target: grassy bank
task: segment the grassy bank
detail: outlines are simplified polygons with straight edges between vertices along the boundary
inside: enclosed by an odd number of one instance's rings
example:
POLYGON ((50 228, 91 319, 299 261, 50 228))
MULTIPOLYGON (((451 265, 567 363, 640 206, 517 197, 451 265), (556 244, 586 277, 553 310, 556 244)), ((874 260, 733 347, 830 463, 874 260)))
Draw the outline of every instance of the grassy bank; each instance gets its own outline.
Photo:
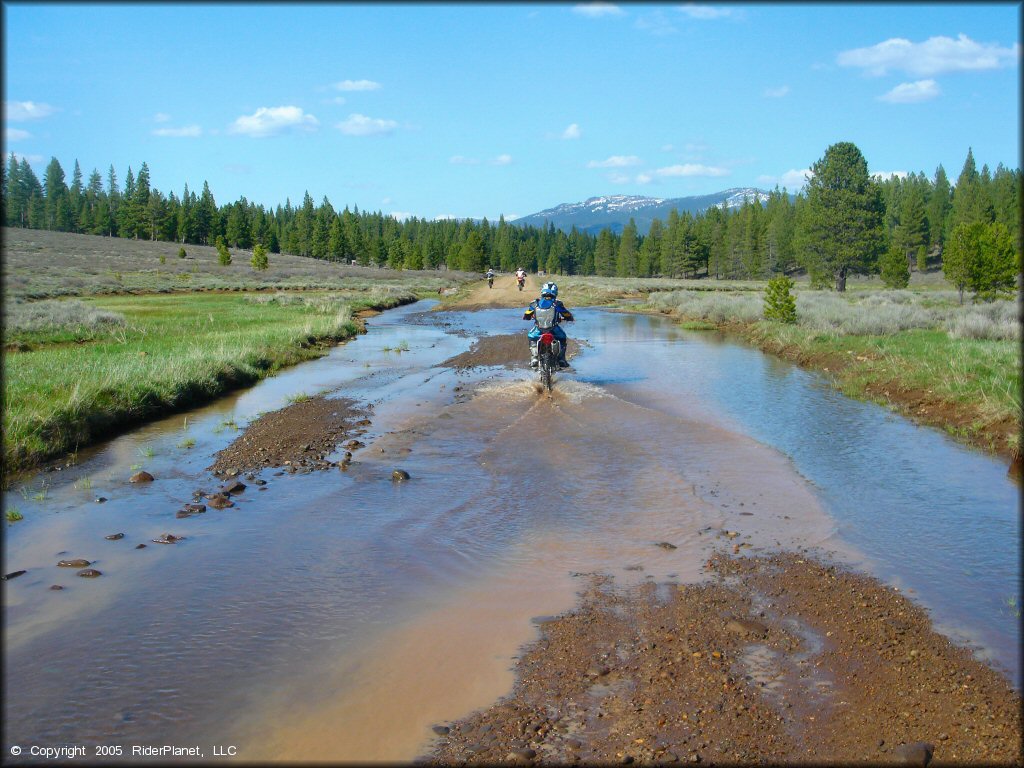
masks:
POLYGON ((960 306, 953 291, 860 291, 844 297, 830 292, 797 291, 798 324, 788 325, 761 320, 762 296, 749 293, 675 291, 652 293, 643 307, 669 314, 686 323, 709 325, 738 334, 764 350, 809 367, 827 372, 841 391, 850 396, 885 405, 919 422, 941 428, 964 442, 1007 457, 1019 455, 1021 414, 1020 326, 1016 301, 960 306))
POLYGON ((51 302, 48 308, 35 302, 16 309, 5 318, 4 395, 4 462, 6 471, 20 471, 110 436, 133 423, 206 402, 235 387, 250 384, 282 367, 324 354, 332 342, 352 337, 361 329, 353 314, 365 309, 384 309, 414 300, 415 294, 378 288, 368 292, 283 294, 196 294, 107 297, 76 300, 69 311, 64 302, 51 302))

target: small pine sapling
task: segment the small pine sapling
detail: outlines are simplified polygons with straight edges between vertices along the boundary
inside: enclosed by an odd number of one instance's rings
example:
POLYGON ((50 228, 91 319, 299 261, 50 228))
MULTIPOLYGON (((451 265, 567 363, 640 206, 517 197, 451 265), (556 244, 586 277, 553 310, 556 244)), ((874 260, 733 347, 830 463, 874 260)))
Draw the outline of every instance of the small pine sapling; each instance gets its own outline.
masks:
POLYGON ((257 244, 252 251, 251 264, 253 270, 260 271, 265 270, 269 267, 269 262, 267 250, 262 244, 257 244))
POLYGON ((790 293, 794 285, 793 281, 783 274, 769 280, 766 287, 764 303, 764 318, 790 324, 795 324, 797 320, 795 297, 790 293))

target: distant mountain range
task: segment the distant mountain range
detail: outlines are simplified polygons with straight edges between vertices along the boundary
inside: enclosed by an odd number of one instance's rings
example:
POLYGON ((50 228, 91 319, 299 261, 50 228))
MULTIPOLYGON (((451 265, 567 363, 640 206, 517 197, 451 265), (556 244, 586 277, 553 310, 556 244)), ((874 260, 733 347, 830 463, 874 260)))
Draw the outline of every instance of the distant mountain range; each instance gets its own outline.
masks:
POLYGON ((575 226, 578 230, 595 235, 606 227, 618 234, 633 219, 641 235, 646 235, 654 218, 666 222, 671 210, 675 209, 680 213, 688 211, 692 214, 698 214, 713 206, 724 206, 730 208, 742 206, 744 200, 757 198, 763 203, 768 200, 769 192, 754 188, 734 188, 706 195, 667 199, 625 195, 614 195, 590 198, 584 202, 564 204, 513 220, 512 224, 521 225, 546 226, 549 221, 557 228, 567 233, 575 226))

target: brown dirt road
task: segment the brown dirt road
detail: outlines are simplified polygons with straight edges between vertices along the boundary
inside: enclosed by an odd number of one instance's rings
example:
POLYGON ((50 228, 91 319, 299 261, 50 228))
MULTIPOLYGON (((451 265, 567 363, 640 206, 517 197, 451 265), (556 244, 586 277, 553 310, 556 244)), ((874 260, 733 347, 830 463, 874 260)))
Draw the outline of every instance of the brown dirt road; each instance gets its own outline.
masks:
POLYGON ((493 288, 489 288, 486 279, 482 280, 469 294, 450 302, 443 302, 439 308, 465 310, 498 307, 525 307, 538 296, 541 283, 537 277, 528 274, 523 291, 519 291, 514 274, 500 274, 495 277, 493 288))

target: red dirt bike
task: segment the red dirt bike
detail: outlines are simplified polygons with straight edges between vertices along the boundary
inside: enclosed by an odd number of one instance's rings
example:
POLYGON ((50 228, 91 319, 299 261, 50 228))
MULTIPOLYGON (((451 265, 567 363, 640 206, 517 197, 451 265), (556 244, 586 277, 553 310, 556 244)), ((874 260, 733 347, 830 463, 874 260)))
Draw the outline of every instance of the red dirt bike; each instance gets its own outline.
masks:
POLYGON ((521 292, 524 288, 525 280, 525 276, 523 277, 519 277, 517 278, 518 288, 521 292))
POLYGON ((537 343, 538 363, 538 373, 542 389, 551 392, 553 385, 552 375, 554 370, 558 367, 558 363, 561 353, 561 344, 551 331, 542 334, 537 343))

